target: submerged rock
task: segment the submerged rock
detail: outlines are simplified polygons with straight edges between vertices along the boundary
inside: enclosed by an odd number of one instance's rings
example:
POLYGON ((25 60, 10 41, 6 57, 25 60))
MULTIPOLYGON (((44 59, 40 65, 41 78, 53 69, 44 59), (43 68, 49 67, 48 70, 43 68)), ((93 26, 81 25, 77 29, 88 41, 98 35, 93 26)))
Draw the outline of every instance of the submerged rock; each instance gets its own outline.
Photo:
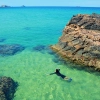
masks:
POLYGON ((12 79, 9 77, 0 77, 0 100, 12 100, 14 96, 15 91, 18 85, 17 82, 14 82, 13 79, 12 79))
POLYGON ((0 38, 0 42, 3 42, 7 39, 2 38, 1 40, 0 38))
POLYGON ((65 27, 63 31, 63 35, 60 37, 59 41, 56 45, 52 45, 51 48, 60 55, 66 60, 67 59, 69 59, 77 63, 82 64, 87 66, 91 66, 96 68, 94 69, 99 69, 100 71, 100 15, 97 14, 87 15, 78 14, 78 15, 72 17, 72 18, 69 22, 65 27))
POLYGON ((32 27, 26 27, 23 29, 27 30, 31 30, 32 27))
POLYGON ((36 52, 47 53, 49 53, 51 55, 55 54, 50 48, 49 46, 43 45, 38 45, 34 47, 33 48, 32 50, 36 52))
POLYGON ((34 47, 33 46, 33 51, 43 53, 47 53, 51 55, 55 55, 55 52, 51 50, 50 46, 42 45, 38 45, 34 47))
POLYGON ((20 51, 20 52, 25 49, 24 47, 18 44, 6 45, 8 44, 4 45, 0 45, 0 55, 4 55, 2 56, 9 55, 13 55, 20 51))
POLYGON ((44 45, 38 45, 34 47, 33 46, 33 51, 41 51, 46 50, 46 46, 44 45))

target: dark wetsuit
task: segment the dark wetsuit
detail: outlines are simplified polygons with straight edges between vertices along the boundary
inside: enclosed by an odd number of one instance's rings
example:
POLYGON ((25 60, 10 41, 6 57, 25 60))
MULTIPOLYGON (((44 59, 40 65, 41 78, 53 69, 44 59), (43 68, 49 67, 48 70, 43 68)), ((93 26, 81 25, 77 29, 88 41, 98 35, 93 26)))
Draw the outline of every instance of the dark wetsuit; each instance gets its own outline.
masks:
POLYGON ((56 71, 55 72, 50 74, 50 75, 55 74, 59 76, 65 80, 67 80, 69 82, 73 81, 72 80, 72 79, 67 77, 64 75, 60 73, 60 69, 56 69, 56 71))
POLYGON ((63 80, 66 76, 60 73, 60 72, 58 73, 54 73, 57 75, 63 78, 63 80))
POLYGON ((59 76, 64 79, 66 76, 60 73, 60 69, 56 69, 56 72, 50 74, 50 75, 55 74, 59 76))

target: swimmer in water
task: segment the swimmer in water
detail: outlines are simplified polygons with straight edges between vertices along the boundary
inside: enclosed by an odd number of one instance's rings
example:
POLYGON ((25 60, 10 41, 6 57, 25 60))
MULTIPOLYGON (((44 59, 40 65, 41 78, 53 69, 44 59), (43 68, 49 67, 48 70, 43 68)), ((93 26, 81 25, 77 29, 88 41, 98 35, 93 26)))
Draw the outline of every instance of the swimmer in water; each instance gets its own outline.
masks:
POLYGON ((60 73, 60 69, 55 69, 57 70, 53 73, 50 73, 50 75, 57 74, 55 75, 59 76, 65 80, 70 80, 71 82, 72 79, 67 77, 67 76, 64 75, 60 73))

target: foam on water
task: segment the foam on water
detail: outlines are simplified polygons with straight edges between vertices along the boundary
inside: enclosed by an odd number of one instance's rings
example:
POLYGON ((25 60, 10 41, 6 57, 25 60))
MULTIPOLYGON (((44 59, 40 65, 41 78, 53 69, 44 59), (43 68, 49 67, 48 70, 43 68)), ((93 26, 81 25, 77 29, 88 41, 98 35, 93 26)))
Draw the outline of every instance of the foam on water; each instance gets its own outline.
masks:
POLYGON ((90 13, 95 12, 100 13, 100 8, 8 8, 0 9, 0 18, 1 19, 0 26, 0 39, 5 37, 6 41, 0 42, 0 44, 20 44, 26 47, 27 48, 23 51, 18 53, 12 56, 6 56, 4 57, 0 56, 0 76, 8 76, 12 78, 16 81, 17 81, 19 86, 18 87, 15 94, 14 100, 68 100, 99 100, 100 98, 99 94, 100 92, 100 84, 99 86, 100 81, 100 77, 98 73, 94 72, 88 71, 79 67, 80 66, 69 62, 66 63, 60 59, 53 53, 49 53, 48 49, 44 50, 44 52, 38 52, 32 49, 35 47, 41 45, 48 46, 51 44, 55 44, 58 40, 59 36, 61 36, 62 32, 62 30, 70 18, 73 14, 82 13, 90 13), (61 73, 67 76, 73 80, 70 82, 66 81, 55 75, 46 75, 53 72, 54 72, 56 68, 60 68, 61 69, 61 73))

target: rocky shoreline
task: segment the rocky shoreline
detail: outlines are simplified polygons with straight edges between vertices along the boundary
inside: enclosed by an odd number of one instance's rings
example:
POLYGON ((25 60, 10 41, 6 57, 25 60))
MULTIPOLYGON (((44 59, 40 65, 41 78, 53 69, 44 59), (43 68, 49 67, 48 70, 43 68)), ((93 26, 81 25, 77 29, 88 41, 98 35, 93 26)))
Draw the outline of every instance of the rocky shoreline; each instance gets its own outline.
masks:
POLYGON ((73 16, 69 22, 65 27, 63 31, 63 33, 59 40, 60 41, 56 44, 51 46, 51 49, 61 56, 62 56, 64 60, 70 59, 70 60, 79 64, 85 65, 87 66, 94 67, 95 70, 100 70, 100 15, 93 13, 95 14, 89 15, 84 14, 80 14, 73 16))

